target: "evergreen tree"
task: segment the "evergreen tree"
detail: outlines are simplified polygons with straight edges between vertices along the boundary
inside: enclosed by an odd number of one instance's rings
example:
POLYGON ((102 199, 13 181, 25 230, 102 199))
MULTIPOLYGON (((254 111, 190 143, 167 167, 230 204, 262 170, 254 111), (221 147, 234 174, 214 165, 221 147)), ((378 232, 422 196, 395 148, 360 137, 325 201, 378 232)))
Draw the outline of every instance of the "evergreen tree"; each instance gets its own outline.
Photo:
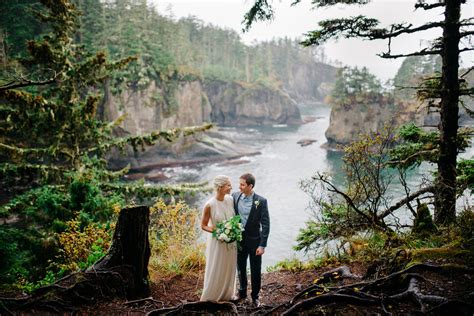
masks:
POLYGON ((48 264, 57 254, 58 234, 65 230, 69 220, 78 220, 82 229, 90 223, 108 223, 115 209, 124 204, 125 198, 138 200, 200 189, 198 185, 170 187, 146 187, 141 183, 123 183, 119 178, 129 170, 111 171, 107 169, 106 154, 114 147, 123 148, 130 143, 135 149, 152 144, 159 139, 173 140, 183 132, 189 134, 209 128, 209 126, 153 132, 149 135, 115 138, 111 131, 118 122, 106 122, 98 119, 96 113, 101 99, 100 88, 113 71, 125 67, 133 58, 127 58, 114 62, 109 62, 103 52, 90 54, 72 41, 76 33, 77 11, 69 1, 56 1, 42 0, 42 10, 35 12, 47 33, 35 40, 30 40, 27 44, 28 51, 8 61, 15 66, 16 72, 6 71, 0 83, 0 182, 2 201, 0 216, 6 222, 0 226, 0 255, 3 259, 0 269, 2 283, 21 277, 41 277, 48 264))

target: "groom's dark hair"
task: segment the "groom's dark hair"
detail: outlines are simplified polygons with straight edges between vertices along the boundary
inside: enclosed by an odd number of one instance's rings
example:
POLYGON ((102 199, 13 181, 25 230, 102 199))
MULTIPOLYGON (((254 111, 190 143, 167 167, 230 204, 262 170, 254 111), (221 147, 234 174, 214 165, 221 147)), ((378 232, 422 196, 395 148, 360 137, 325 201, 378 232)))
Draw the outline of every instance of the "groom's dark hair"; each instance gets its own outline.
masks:
POLYGON ((246 180, 244 181, 248 184, 246 185, 252 185, 252 188, 256 187, 255 186, 255 176, 250 173, 246 173, 242 175, 241 174, 240 178, 246 180))

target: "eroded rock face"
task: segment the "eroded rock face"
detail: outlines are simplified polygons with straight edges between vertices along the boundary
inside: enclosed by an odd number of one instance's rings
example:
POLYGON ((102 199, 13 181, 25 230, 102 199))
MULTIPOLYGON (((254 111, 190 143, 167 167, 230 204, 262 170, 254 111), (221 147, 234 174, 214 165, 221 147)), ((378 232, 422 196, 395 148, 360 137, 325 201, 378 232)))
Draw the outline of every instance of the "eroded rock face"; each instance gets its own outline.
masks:
POLYGON ((212 108, 211 115, 212 121, 223 126, 249 126, 279 124, 302 124, 301 116, 295 101, 291 99, 288 95, 279 90, 274 90, 264 87, 246 87, 242 84, 234 82, 211 81, 205 83, 205 90, 212 108))
POLYGON ((330 124, 325 133, 329 146, 346 145, 358 139, 360 134, 365 134, 370 132, 374 132, 382 128, 386 124, 394 123, 396 127, 409 122, 414 122, 418 125, 423 125, 424 115, 416 104, 400 103, 395 104, 391 103, 384 103, 380 104, 374 103, 369 104, 357 104, 342 106, 334 106, 331 111, 330 124))
MULTIPOLYGON (((364 134, 376 131, 380 129, 386 124, 394 123, 397 127, 411 122, 428 130, 436 130, 440 120, 439 113, 433 111, 429 111, 426 104, 420 104, 418 101, 407 102, 389 103, 356 104, 344 106, 333 106, 330 117, 330 123, 326 132, 327 144, 330 148, 339 145, 346 145, 358 139, 360 134, 364 134)), ((474 120, 469 116, 464 108, 460 107, 458 122, 460 126, 474 126, 474 120)), ((463 99, 468 106, 474 107, 471 101, 463 99)))
POLYGON ((314 62, 309 64, 307 63, 295 64, 291 69, 287 81, 284 82, 283 86, 292 98, 298 101, 306 101, 311 100, 322 101, 325 97, 331 93, 332 87, 336 79, 337 68, 336 67, 318 62, 314 62))
POLYGON ((163 104, 163 90, 153 82, 146 89, 138 90, 128 90, 117 96, 114 96, 110 93, 106 93, 106 101, 104 105, 104 115, 106 120, 114 120, 125 113, 126 117, 121 126, 128 133, 134 135, 141 135, 159 129, 165 129, 197 125, 201 125, 204 122, 209 122, 211 109, 210 105, 203 93, 202 84, 198 81, 187 81, 179 82, 177 87, 174 91, 174 101, 172 105, 163 104))
POLYGON ((207 83, 203 86, 200 81, 179 82, 173 96, 167 100, 172 100, 172 104, 163 103, 165 92, 153 82, 145 89, 135 91, 133 90, 126 91, 115 97, 110 92, 106 92, 106 101, 104 107, 104 115, 106 120, 116 120, 120 115, 127 114, 121 126, 125 131, 133 135, 138 135, 150 132, 154 130, 197 125, 210 121, 223 126, 244 126, 280 124, 302 124, 301 115, 295 102, 285 93, 279 90, 274 90, 264 87, 246 87, 242 84, 234 82, 212 81, 207 83))

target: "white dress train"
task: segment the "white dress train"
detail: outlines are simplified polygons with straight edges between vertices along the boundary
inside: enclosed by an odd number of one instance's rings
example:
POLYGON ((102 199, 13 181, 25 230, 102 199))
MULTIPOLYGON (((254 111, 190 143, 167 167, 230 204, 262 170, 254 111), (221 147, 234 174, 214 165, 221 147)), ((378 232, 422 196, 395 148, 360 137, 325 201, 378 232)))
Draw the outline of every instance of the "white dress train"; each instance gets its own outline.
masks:
MULTIPOLYGON (((211 300, 214 301, 227 301, 231 299, 235 291, 236 282, 237 247, 235 242, 230 244, 216 240, 211 233, 207 233, 206 256, 206 261, 203 291, 200 300, 205 301, 211 300)), ((210 204, 210 223, 215 224, 221 221, 227 220, 234 216, 233 199, 230 195, 225 195, 224 200, 220 201, 213 197, 206 204, 210 204)))

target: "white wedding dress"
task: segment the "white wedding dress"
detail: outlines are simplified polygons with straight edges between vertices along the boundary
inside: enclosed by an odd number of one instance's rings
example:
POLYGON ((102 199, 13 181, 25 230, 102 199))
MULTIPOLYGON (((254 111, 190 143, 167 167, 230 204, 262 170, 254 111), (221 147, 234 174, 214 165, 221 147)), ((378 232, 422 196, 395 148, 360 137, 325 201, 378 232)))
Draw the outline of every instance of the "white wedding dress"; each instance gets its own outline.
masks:
MULTIPOLYGON (((212 237, 212 234, 206 232, 207 236, 206 253, 206 263, 203 290, 200 301, 206 301, 210 300, 217 301, 230 301, 235 291, 236 283, 237 248, 236 243, 227 243, 219 241, 212 237)), ((210 224, 214 225, 221 221, 227 220, 234 216, 233 199, 230 195, 226 195, 222 202, 213 197, 206 203, 210 205, 210 224)))

